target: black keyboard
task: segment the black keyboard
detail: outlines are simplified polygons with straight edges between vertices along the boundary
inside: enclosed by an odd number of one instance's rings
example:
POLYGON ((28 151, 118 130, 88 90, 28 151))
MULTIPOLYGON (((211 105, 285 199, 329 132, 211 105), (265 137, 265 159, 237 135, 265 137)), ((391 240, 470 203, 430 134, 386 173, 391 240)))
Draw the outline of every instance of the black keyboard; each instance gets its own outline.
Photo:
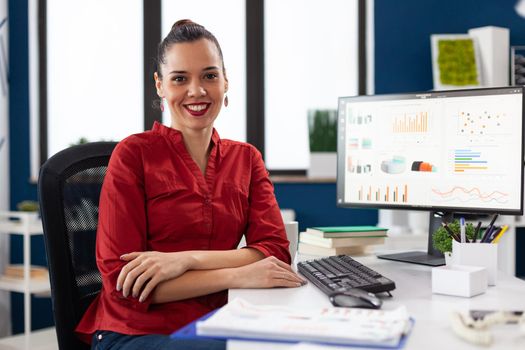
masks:
POLYGON ((331 256, 297 263, 298 271, 326 294, 329 295, 335 292, 344 292, 350 289, 357 288, 373 293, 388 292, 395 289, 395 283, 391 280, 383 276, 379 273, 346 255, 341 255, 337 256, 331 256))

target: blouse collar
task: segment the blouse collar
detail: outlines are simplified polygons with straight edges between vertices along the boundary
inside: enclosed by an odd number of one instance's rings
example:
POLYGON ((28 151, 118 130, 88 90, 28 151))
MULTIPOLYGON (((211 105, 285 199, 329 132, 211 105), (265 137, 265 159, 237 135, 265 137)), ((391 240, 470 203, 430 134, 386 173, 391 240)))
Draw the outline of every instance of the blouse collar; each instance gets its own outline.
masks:
MULTIPOLYGON (((183 137, 182 132, 176 129, 166 126, 163 124, 157 121, 155 121, 152 128, 152 131, 168 137, 172 138, 174 141, 179 142, 183 140, 183 137)), ((215 128, 213 128, 212 137, 212 142, 216 145, 220 143, 220 137, 218 133, 215 128)))

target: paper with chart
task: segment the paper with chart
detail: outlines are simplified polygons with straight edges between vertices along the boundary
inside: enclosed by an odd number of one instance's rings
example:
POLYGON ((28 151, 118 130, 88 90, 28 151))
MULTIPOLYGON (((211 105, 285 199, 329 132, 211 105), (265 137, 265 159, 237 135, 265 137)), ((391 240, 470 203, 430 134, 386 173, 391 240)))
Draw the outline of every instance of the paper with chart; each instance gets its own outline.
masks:
POLYGON ((201 335, 231 338, 263 339, 293 341, 305 341, 338 344, 397 346, 403 334, 408 330, 410 323, 407 310, 403 307, 387 311, 377 310, 328 307, 298 311, 281 306, 263 305, 254 305, 242 299, 237 298, 226 305, 205 321, 197 322, 197 334, 201 335))

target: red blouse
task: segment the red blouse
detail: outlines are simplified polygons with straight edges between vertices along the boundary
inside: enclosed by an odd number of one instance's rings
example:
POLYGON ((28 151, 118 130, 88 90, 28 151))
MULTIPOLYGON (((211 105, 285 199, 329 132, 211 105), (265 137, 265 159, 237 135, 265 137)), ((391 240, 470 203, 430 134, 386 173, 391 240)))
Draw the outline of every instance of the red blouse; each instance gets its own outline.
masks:
POLYGON ((209 295, 160 304, 151 304, 150 296, 142 303, 130 296, 124 299, 122 292, 116 292, 116 280, 125 262, 119 259, 122 254, 137 251, 153 251, 170 252, 190 250, 227 250, 236 248, 242 236, 246 237, 247 246, 259 250, 266 256, 274 256, 289 264, 290 258, 285 230, 269 177, 259 152, 252 145, 219 138, 218 134, 214 129, 212 137, 212 148, 204 176, 185 148, 182 133, 156 122, 152 130, 128 137, 119 143, 112 154, 100 197, 96 252, 97 264, 102 276, 103 287, 100 293, 85 313, 76 330, 81 339, 89 342, 93 333, 98 330, 109 330, 125 334, 168 334, 208 312, 225 304, 227 300, 227 290, 209 295))

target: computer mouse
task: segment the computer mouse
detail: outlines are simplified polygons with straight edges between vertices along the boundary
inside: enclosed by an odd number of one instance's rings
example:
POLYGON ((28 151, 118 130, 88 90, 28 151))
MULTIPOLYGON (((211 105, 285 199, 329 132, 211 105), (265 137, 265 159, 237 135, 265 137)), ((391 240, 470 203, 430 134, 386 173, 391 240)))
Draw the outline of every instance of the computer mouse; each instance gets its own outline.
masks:
POLYGON ((382 304, 382 300, 375 296, 375 294, 367 292, 361 289, 356 288, 343 292, 337 292, 332 294, 329 298, 331 302, 334 306, 343 307, 368 308, 375 309, 379 309, 382 304))

